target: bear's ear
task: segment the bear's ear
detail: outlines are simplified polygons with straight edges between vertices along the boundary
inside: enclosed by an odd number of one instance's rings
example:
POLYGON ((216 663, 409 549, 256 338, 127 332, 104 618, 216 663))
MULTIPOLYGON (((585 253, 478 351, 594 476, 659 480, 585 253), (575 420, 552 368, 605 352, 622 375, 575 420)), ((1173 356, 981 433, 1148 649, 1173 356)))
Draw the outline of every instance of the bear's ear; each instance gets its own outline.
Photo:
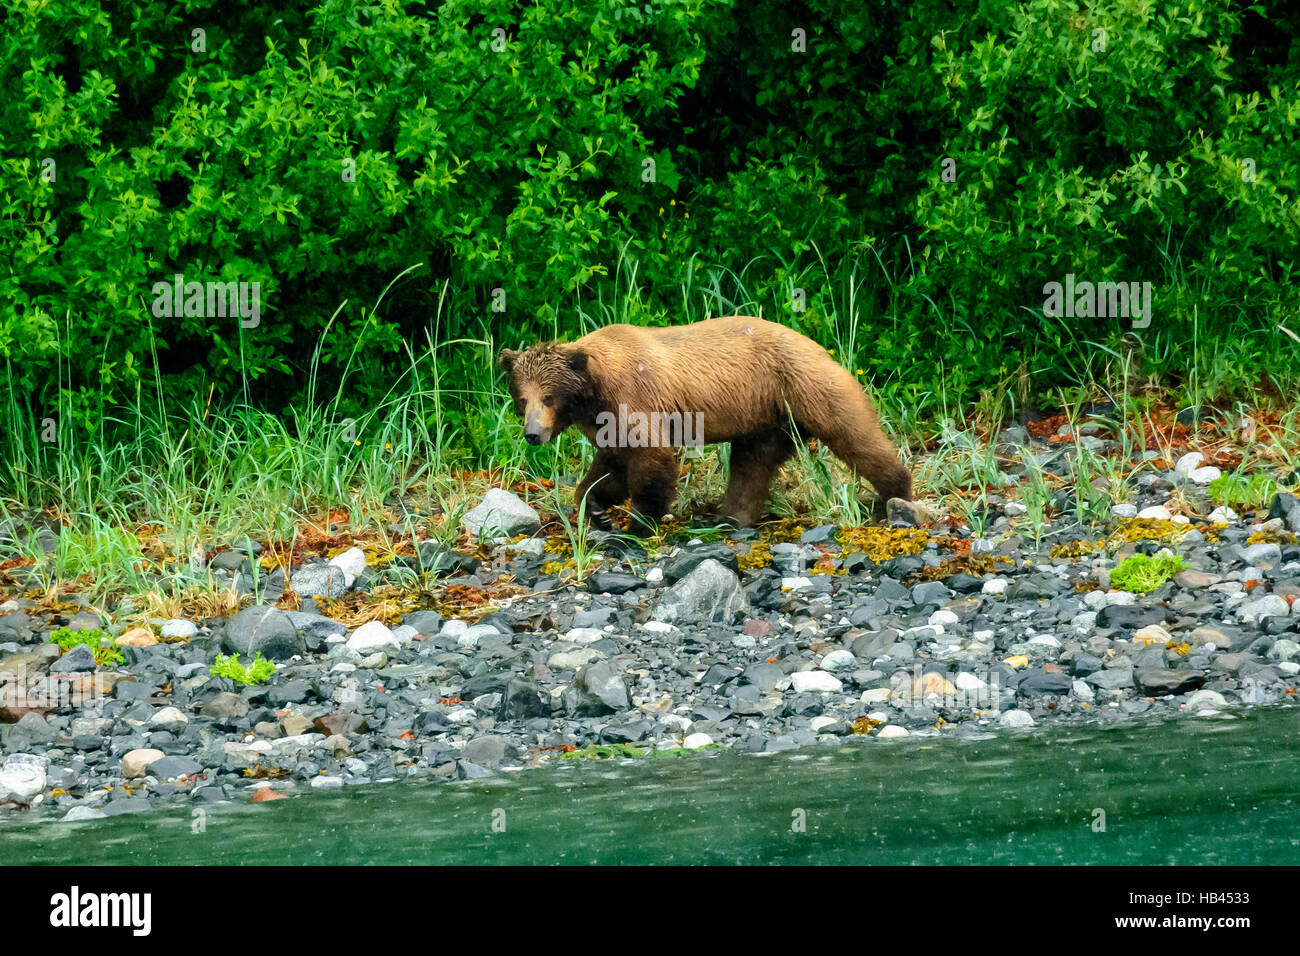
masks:
POLYGON ((515 363, 518 357, 521 353, 517 350, 503 349, 499 356, 499 365, 508 373, 512 372, 515 363))
POLYGON ((588 361, 587 353, 580 349, 573 349, 569 352, 568 361, 570 368, 577 372, 586 372, 588 361))

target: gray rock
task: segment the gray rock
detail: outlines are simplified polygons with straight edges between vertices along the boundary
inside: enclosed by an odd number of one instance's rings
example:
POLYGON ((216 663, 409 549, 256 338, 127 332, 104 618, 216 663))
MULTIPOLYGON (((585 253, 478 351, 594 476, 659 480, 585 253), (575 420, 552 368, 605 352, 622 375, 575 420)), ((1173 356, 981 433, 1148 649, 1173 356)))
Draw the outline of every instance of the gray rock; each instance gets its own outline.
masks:
POLYGON ((323 644, 331 637, 345 636, 348 630, 341 622, 318 614, 300 611, 286 611, 285 613, 291 622, 300 632, 308 648, 315 648, 323 644))
POLYGON ((521 678, 514 678, 507 683, 503 692, 498 714, 502 719, 526 719, 551 716, 550 706, 543 700, 534 682, 521 678))
POLYGON ((320 596, 331 598, 339 598, 348 591, 347 575, 342 568, 329 564, 309 564, 293 569, 289 583, 293 590, 300 595, 309 597, 320 596))
POLYGON ((250 708, 247 700, 241 695, 230 692, 221 692, 204 704, 200 711, 201 715, 220 721, 232 721, 243 717, 248 714, 250 708))
POLYGON ((778 664, 760 663, 749 666, 743 673, 741 679, 742 683, 756 686, 760 692, 766 693, 775 690, 777 686, 786 676, 778 664))
POLYGON ((51 671, 57 673, 78 673, 95 671, 97 665, 93 652, 88 645, 76 645, 51 665, 51 671))
POLYGON ((418 634, 437 634, 443 626, 443 618, 440 613, 430 610, 419 610, 406 615, 403 619, 402 623, 415 629, 418 634))
POLYGON ((476 538, 514 537, 520 534, 531 534, 540 529, 541 523, 538 513, 518 497, 507 491, 495 488, 489 490, 482 502, 463 516, 462 525, 476 538))
POLYGON ((707 559, 669 589, 654 603, 653 620, 677 625, 706 624, 714 622, 732 625, 738 616, 749 609, 748 601, 735 573, 715 560, 707 559))
POLYGON ((641 578, 635 575, 618 572, 598 572, 588 577, 586 582, 588 591, 595 593, 622 594, 646 586, 646 582, 641 578))
POLYGON ((202 764, 190 757, 178 756, 166 756, 151 763, 148 767, 148 774, 161 780, 165 780, 197 774, 203 770, 202 764))
POLYGON ((715 543, 686 546, 665 561, 662 566, 664 580, 669 584, 674 584, 688 575, 706 560, 713 560, 728 568, 734 573, 739 573, 737 555, 725 543, 715 543))
POLYGON ((1229 553, 1246 565, 1266 570, 1281 562, 1281 549, 1276 543, 1266 543, 1245 546, 1235 545, 1229 549, 1229 553))
POLYGON ((574 684, 569 690, 566 700, 572 715, 582 717, 602 716, 628 710, 631 705, 627 687, 623 679, 609 663, 601 661, 585 666, 578 671, 574 684))
POLYGON ((306 652, 305 640, 287 613, 269 606, 253 606, 239 612, 227 622, 221 644, 227 653, 239 653, 243 662, 251 661, 259 651, 265 659, 281 661, 306 652))
POLYGON ((461 752, 462 760, 482 767, 496 768, 513 758, 514 751, 506 737, 499 735, 485 735, 473 739, 467 742, 461 752))
POLYGON ((1290 532, 1300 534, 1300 498, 1293 494, 1280 491, 1275 497, 1270 507, 1268 515, 1269 519, 1282 518, 1290 532))
POLYGON ((1048 599, 1067 589, 1069 584, 1055 574, 1044 572, 1037 572, 1016 579, 1009 587, 1006 593, 1008 600, 1025 600, 1048 599))
POLYGON ((1133 679, 1137 688, 1141 693, 1151 696, 1160 696, 1170 694, 1181 694, 1198 689, 1204 684, 1205 675, 1197 671, 1159 668, 1137 668, 1133 673, 1133 679))
POLYGON ((1131 668, 1125 667, 1121 668, 1104 669, 1089 675, 1084 679, 1086 683, 1103 690, 1120 690, 1133 686, 1133 676, 1131 668))
POLYGON ((953 597, 953 592, 943 583, 936 581, 919 583, 911 589, 911 596, 917 607, 932 604, 943 605, 953 597))

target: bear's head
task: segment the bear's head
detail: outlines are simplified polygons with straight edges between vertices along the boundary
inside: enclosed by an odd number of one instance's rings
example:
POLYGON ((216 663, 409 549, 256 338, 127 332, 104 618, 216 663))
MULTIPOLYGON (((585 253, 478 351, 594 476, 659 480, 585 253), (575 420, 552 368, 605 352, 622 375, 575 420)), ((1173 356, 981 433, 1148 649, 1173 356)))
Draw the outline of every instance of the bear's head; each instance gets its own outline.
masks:
POLYGON ((524 419, 526 440, 533 445, 544 444, 571 425, 595 417, 596 386, 589 367, 587 353, 574 346, 555 343, 543 343, 521 351, 505 349, 500 353, 500 364, 508 375, 509 387, 516 412, 524 419))

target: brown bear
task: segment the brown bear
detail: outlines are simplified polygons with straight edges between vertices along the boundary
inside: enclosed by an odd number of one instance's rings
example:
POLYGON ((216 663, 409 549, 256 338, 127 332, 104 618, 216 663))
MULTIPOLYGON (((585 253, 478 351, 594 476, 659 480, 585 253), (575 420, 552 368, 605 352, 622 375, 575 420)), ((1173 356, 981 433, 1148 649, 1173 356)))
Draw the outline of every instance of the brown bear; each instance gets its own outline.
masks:
POLYGON ((595 527, 610 528, 606 509, 631 498, 635 530, 645 534, 670 507, 678 475, 675 447, 685 444, 731 442, 730 481, 720 510, 743 528, 760 518, 772 478, 797 447, 792 431, 802 439, 818 439, 877 489, 879 515, 890 497, 911 500, 912 478, 881 429, 873 404, 855 379, 818 344, 786 326, 756 318, 735 316, 710 319, 685 326, 654 328, 621 324, 602 327, 571 344, 541 343, 520 351, 504 349, 500 356, 516 411, 524 418, 526 440, 537 446, 573 425, 596 446, 592 467, 575 492, 575 505, 588 496, 586 509, 595 527))

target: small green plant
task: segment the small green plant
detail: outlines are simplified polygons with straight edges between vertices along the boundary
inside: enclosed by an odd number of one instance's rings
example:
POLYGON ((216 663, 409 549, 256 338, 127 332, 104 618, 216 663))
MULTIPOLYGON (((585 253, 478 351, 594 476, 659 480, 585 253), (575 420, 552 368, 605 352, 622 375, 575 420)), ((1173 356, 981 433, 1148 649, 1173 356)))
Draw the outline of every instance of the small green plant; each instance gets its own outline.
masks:
POLYGON ((1224 474, 1210 482, 1206 490, 1210 497, 1216 504, 1237 509, 1250 509, 1267 507, 1272 500, 1283 488, 1269 475, 1264 473, 1258 473, 1248 476, 1237 474, 1224 474))
POLYGON ((1168 581, 1172 576, 1187 567, 1181 556, 1165 553, 1153 557, 1143 554, 1135 554, 1126 559, 1113 569, 1110 576, 1113 587, 1135 593, 1144 594, 1154 590, 1168 581))
POLYGON ((263 659, 259 651, 248 667, 240 663, 238 654, 228 656, 219 654, 210 669, 211 676, 227 678, 237 683, 248 685, 265 683, 277 672, 273 662, 263 659))
POLYGON ((55 643, 64 654, 77 646, 85 645, 91 648, 98 666, 108 666, 122 663, 124 658, 114 637, 99 629, 73 631, 66 627, 61 627, 50 634, 50 642, 55 643))

